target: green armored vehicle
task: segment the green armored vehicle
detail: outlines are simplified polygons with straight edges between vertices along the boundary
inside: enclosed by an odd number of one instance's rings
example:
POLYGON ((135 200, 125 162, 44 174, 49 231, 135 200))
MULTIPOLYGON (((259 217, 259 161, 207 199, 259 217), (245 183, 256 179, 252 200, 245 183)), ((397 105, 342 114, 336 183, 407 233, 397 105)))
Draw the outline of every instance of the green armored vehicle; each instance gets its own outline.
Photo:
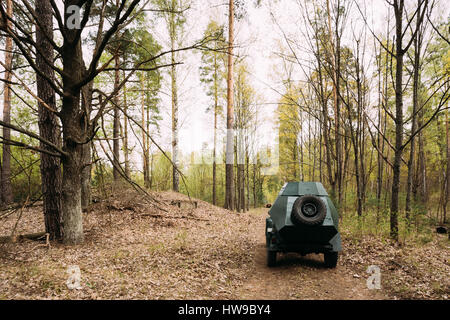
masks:
POLYGON ((336 267, 338 259, 338 252, 341 251, 341 241, 338 229, 338 213, 322 184, 315 182, 289 182, 283 186, 276 200, 269 211, 270 216, 266 220, 267 265, 271 267, 276 265, 277 252, 295 252, 305 255, 311 253, 323 253, 325 265, 330 268, 336 267))

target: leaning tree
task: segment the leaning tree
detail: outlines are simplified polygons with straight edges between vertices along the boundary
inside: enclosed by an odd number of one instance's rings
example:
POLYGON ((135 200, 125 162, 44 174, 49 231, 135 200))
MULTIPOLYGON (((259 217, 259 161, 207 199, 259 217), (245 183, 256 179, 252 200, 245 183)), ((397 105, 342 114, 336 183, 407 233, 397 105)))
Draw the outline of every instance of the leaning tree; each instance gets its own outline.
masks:
MULTIPOLYGON (((84 241, 81 200, 82 196, 82 172, 90 163, 90 158, 85 156, 86 147, 96 135, 98 121, 106 111, 106 107, 136 70, 154 70, 169 65, 157 65, 161 57, 173 51, 161 51, 145 60, 134 63, 127 75, 115 88, 113 92, 101 98, 95 113, 90 110, 90 102, 83 102, 83 98, 92 98, 92 83, 98 74, 109 69, 114 61, 114 55, 104 63, 100 62, 103 53, 116 34, 131 23, 142 11, 153 11, 146 8, 149 1, 133 0, 121 0, 114 4, 105 0, 65 0, 62 6, 56 0, 49 0, 53 18, 57 24, 57 28, 47 28, 39 17, 31 0, 14 1, 15 9, 22 13, 28 21, 24 22, 8 12, 2 0, 0 7, 0 30, 15 43, 17 49, 41 80, 45 80, 48 85, 62 100, 59 107, 50 105, 39 99, 40 105, 59 118, 62 130, 62 144, 58 145, 42 136, 0 120, 0 125, 37 139, 45 148, 28 147, 60 159, 63 169, 61 195, 62 218, 64 232, 62 241, 66 244, 78 244, 84 241), (82 38, 83 32, 91 29, 98 27, 95 47, 88 50, 83 55, 82 38), (45 40, 55 54, 55 59, 43 53, 41 42, 45 40), (40 31, 40 37, 34 41, 33 32, 24 26, 24 23, 35 25, 40 31), (44 63, 55 72, 56 77, 49 77, 42 67, 44 63), (109 19, 101 19, 112 10, 116 13, 109 19), (85 64, 86 53, 90 54, 90 60, 85 64), (39 64, 35 58, 39 56, 39 64)), ((175 49, 179 51, 200 48, 206 43, 208 39, 203 39, 188 47, 175 49)), ((9 143, 14 144, 12 138, 9 143)))

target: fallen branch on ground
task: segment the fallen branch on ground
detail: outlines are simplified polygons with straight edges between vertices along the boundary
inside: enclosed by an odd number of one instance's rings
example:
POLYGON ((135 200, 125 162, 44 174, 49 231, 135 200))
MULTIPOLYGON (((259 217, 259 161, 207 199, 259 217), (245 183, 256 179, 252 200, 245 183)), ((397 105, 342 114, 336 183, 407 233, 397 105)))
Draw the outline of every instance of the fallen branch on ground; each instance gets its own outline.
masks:
POLYGON ((1 236, 0 239, 0 243, 14 243, 21 242, 25 240, 29 240, 36 241, 47 238, 48 233, 44 232, 40 232, 40 233, 27 234, 14 236, 1 236))

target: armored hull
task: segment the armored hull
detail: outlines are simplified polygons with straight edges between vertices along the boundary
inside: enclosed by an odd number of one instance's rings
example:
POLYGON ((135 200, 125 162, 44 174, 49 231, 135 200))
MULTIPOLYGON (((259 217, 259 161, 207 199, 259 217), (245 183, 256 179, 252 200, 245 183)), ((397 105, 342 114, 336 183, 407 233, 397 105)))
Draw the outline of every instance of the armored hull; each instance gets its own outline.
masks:
POLYGON ((325 262, 328 266, 332 267, 336 266, 338 253, 341 249, 341 241, 338 227, 339 219, 338 213, 328 194, 321 183, 315 182, 291 182, 285 184, 281 190, 276 200, 269 211, 269 216, 266 221, 266 233, 268 260, 268 266, 275 265, 277 252, 297 252, 302 254, 315 253, 323 253, 325 257, 325 262))

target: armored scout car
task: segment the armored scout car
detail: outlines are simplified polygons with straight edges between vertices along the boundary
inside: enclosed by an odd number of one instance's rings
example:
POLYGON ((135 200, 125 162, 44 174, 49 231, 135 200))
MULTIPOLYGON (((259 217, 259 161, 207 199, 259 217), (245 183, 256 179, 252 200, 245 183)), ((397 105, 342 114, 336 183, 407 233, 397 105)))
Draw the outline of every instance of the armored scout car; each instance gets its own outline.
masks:
POLYGON ((289 182, 283 186, 276 200, 269 211, 270 216, 266 220, 266 230, 267 264, 269 267, 276 266, 277 252, 295 252, 305 255, 311 253, 323 253, 325 265, 330 268, 336 267, 338 259, 338 252, 341 251, 341 240, 338 228, 338 213, 322 184, 317 182, 289 182))

